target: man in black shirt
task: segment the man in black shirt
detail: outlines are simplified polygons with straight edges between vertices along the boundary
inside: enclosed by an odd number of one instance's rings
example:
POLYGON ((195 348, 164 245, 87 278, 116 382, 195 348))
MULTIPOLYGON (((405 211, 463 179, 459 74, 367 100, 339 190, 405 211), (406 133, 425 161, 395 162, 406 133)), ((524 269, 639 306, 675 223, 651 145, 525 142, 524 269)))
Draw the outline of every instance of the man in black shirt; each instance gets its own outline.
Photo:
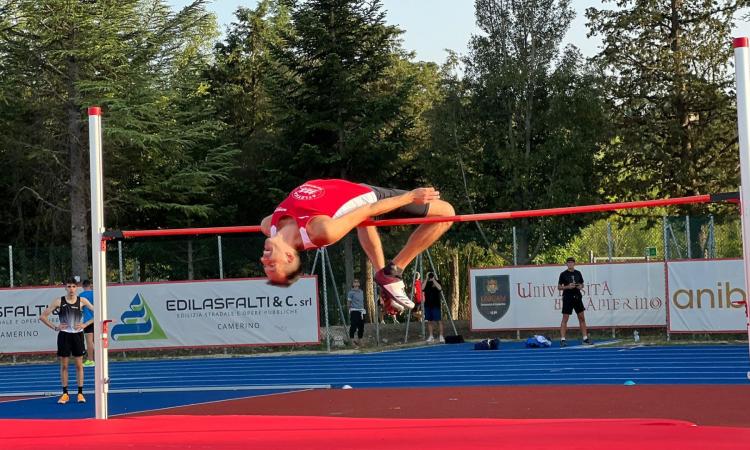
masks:
POLYGON ((567 269, 560 274, 558 282, 558 289, 562 291, 562 312, 563 316, 561 324, 561 336, 560 347, 566 347, 566 340, 567 324, 571 313, 575 310, 579 321, 584 343, 588 345, 592 343, 587 334, 586 322, 584 313, 585 309, 583 303, 581 289, 583 287, 584 281, 581 272, 575 269, 575 260, 572 256, 566 259, 567 269))

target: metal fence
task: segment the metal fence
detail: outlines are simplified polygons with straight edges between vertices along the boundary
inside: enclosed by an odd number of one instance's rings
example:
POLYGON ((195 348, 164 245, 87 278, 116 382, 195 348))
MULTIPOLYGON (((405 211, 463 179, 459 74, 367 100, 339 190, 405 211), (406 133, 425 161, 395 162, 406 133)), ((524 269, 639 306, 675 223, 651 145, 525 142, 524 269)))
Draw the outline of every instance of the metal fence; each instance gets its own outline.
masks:
MULTIPOLYGON (((561 264, 566 256, 575 255, 578 260, 591 262, 742 257, 740 218, 717 220, 712 216, 656 216, 637 220, 614 218, 597 221, 577 230, 565 244, 541 246, 531 260, 532 264, 561 264)), ((259 260, 262 250, 264 237, 260 235, 228 235, 185 238, 115 241, 108 243, 108 279, 110 283, 192 280, 254 277, 263 275, 259 260)), ((512 265, 518 258, 516 227, 508 223, 497 225, 492 242, 466 239, 470 224, 452 228, 452 233, 432 247, 431 254, 435 268, 442 276, 444 289, 458 305, 456 317, 462 319, 468 318, 468 299, 465 286, 469 267, 512 265)), ((71 249, 61 246, 26 246, 6 245, 7 252, 0 253, 0 286, 12 287, 50 285, 58 284, 70 274, 71 249)), ((354 238, 349 249, 342 242, 328 248, 329 268, 326 273, 329 286, 328 314, 332 324, 345 325, 348 318, 346 311, 347 273, 366 280, 364 256, 354 238)), ((385 229, 383 239, 387 255, 398 250, 412 230, 408 228, 385 229)), ((302 259, 307 272, 313 269, 321 276, 317 252, 306 252, 302 259)), ((405 274, 407 285, 412 282, 413 272, 411 268, 405 274)))

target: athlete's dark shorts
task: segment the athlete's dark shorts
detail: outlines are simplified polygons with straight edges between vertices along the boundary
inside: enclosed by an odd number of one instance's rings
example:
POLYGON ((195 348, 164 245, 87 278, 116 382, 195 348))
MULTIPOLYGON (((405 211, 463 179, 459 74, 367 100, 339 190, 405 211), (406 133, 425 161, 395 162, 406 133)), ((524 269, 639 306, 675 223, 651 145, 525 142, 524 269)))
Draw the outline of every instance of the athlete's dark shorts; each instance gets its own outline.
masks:
MULTIPOLYGON (((375 217, 375 219, 417 218, 426 217, 429 210, 429 204, 418 205, 413 203, 404 206, 380 216, 375 217)), ((380 200, 397 196, 404 194, 408 192, 404 190, 391 188, 386 188, 363 184, 374 191, 377 200, 380 200)))
POLYGON ((585 310, 581 295, 576 297, 563 297, 562 314, 571 315, 574 309, 577 314, 582 312, 585 310))
POLYGON ((93 323, 84 328, 84 334, 93 334, 94 332, 94 327, 93 323))
POLYGON ((85 352, 84 337, 82 332, 74 333, 70 333, 62 331, 58 333, 57 344, 58 347, 57 356, 62 357, 82 357, 85 352))
POLYGON ((441 307, 439 306, 436 307, 432 306, 425 306, 425 314, 424 316, 425 320, 430 322, 435 321, 441 321, 441 307))

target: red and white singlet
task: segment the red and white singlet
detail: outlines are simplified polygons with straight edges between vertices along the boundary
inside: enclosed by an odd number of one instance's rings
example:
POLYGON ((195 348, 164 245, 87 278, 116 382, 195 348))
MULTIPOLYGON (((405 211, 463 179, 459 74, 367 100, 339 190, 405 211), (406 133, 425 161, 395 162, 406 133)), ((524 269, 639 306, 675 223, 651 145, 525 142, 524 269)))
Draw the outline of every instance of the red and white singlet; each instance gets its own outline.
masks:
POLYGON ((312 217, 321 215, 336 218, 366 204, 376 203, 377 199, 375 194, 368 186, 339 179, 320 179, 306 182, 292 191, 289 195, 274 211, 271 221, 271 236, 276 235, 278 221, 284 217, 292 217, 297 223, 302 240, 305 249, 318 248, 311 241, 307 233, 306 226, 312 217))

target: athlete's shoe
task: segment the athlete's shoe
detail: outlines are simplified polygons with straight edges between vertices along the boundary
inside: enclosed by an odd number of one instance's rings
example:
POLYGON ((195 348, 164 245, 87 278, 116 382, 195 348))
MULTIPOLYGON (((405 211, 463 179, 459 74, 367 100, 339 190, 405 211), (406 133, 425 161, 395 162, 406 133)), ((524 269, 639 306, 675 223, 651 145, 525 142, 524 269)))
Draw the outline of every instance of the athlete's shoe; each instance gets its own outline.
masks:
POLYGON ((69 396, 67 393, 63 393, 58 400, 57 404, 66 404, 69 400, 69 396))
POLYGON ((583 343, 589 345, 593 345, 593 343, 589 337, 588 337, 584 339, 583 338, 583 343))
POLYGON ((439 338, 439 343, 445 343, 445 341, 444 336, 440 335, 439 338))
POLYGON ((83 364, 83 366, 88 367, 93 367, 95 366, 95 362, 91 360, 86 360, 83 364))
POLYGON ((383 316, 382 317, 382 322, 384 325, 389 317, 394 317, 401 313, 405 309, 401 305, 397 303, 392 301, 385 292, 381 292, 380 301, 379 301, 383 316))
POLYGON ((434 342, 434 338, 431 334, 426 340, 427 343, 429 344, 434 342))
POLYGON ((78 393, 80 394, 77 394, 77 402, 80 403, 84 403, 87 401, 82 393, 78 393))
POLYGON ((380 288, 386 301, 390 298, 392 306, 400 311, 407 309, 412 309, 415 305, 413 301, 406 295, 404 282, 402 280, 402 274, 403 270, 397 267, 393 262, 389 262, 386 266, 375 274, 374 279, 380 288))
POLYGON ((563 338, 560 342, 560 347, 563 348, 561 347, 566 347, 567 345, 565 338, 564 340, 563 338))

